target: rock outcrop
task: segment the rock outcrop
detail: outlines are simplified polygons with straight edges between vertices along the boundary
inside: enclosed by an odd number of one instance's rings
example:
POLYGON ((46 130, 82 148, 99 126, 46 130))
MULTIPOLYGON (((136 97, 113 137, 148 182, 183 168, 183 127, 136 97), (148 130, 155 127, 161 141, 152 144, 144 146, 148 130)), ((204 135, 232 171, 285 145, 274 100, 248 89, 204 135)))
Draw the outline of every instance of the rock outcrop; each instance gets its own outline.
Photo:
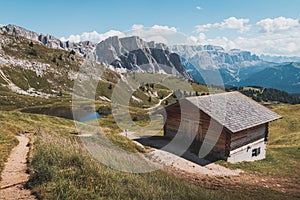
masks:
POLYGON ((74 50, 77 54, 82 56, 88 59, 93 60, 95 59, 93 53, 95 46, 96 45, 89 41, 87 41, 76 43, 68 41, 64 42, 58 39, 53 36, 48 34, 46 35, 37 33, 18 26, 9 24, 9 25, 4 26, 0 27, 0 31, 8 33, 14 35, 18 35, 26 38, 31 40, 40 42, 49 47, 53 48, 57 48, 67 50, 69 51, 74 50))
POLYGON ((210 45, 189 46, 187 45, 176 45, 172 47, 172 51, 187 59, 188 61, 196 67, 199 67, 203 69, 208 69, 212 68, 216 69, 225 68, 229 68, 233 65, 247 65, 256 63, 260 61, 259 57, 247 51, 242 51, 237 49, 233 49, 229 51, 225 51, 222 47, 210 45))
POLYGON ((182 63, 179 55, 171 52, 165 44, 152 42, 147 42, 136 36, 121 38, 116 37, 111 37, 101 42, 96 45, 95 53, 98 61, 114 66, 116 68, 123 68, 129 71, 135 71, 151 73, 159 73, 170 74, 176 76, 181 76, 187 79, 191 80, 192 78, 190 74, 186 70, 182 63))
POLYGON ((242 51, 238 49, 234 49, 227 51, 220 46, 206 45, 191 46, 187 45, 176 45, 171 48, 171 50, 180 55, 185 65, 196 81, 203 83, 204 75, 208 79, 213 80, 217 73, 222 77, 222 83, 218 82, 218 84, 233 85, 239 85, 240 81, 247 78, 253 74, 264 69, 270 65, 270 63, 265 62, 258 57, 250 52, 246 51, 242 51))

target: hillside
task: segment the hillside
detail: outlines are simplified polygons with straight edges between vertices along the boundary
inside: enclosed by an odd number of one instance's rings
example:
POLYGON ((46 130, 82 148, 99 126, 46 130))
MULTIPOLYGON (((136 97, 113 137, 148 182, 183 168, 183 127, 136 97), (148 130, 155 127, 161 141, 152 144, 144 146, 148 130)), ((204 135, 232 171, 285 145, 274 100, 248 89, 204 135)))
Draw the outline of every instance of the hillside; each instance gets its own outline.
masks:
POLYGON ((245 87, 229 87, 225 90, 228 91, 238 91, 258 102, 261 102, 267 105, 268 104, 276 104, 280 103, 295 104, 299 104, 300 102, 300 97, 294 94, 290 94, 286 92, 279 90, 271 88, 266 88, 254 86, 247 86, 245 87))
POLYGON ((241 82, 241 85, 255 85, 270 88, 275 88, 281 90, 283 90, 290 93, 299 93, 300 89, 300 64, 298 63, 288 63, 290 64, 285 64, 272 67, 269 67, 261 71, 254 74, 248 78, 241 82))

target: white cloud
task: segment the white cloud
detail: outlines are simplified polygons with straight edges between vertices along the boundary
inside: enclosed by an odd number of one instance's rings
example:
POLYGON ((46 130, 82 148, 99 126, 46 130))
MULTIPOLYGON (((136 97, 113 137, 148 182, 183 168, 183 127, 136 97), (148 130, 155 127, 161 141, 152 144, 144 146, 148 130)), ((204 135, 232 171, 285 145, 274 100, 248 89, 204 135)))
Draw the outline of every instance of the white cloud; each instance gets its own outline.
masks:
POLYGON ((190 36, 188 40, 190 41, 186 44, 195 45, 196 45, 199 39, 199 37, 191 36, 190 36))
POLYGON ((222 29, 237 29, 241 31, 242 32, 248 31, 250 29, 250 25, 246 25, 248 24, 250 20, 248 19, 242 18, 238 19, 234 17, 229 17, 231 18, 226 19, 222 22, 219 24, 217 24, 217 28, 218 27, 222 29))
POLYGON ((125 33, 127 37, 128 36, 138 36, 147 41, 153 41, 169 44, 176 42, 176 39, 178 39, 180 43, 180 38, 182 39, 183 37, 178 36, 179 34, 176 28, 174 27, 165 26, 159 25, 152 25, 154 26, 148 28, 141 25, 133 25, 132 28, 132 30, 125 33))
POLYGON ((209 23, 208 24, 198 25, 196 27, 196 32, 204 32, 209 30, 207 29, 213 28, 214 25, 209 23))
POLYGON ((204 33, 200 33, 198 36, 199 40, 202 41, 200 40, 205 40, 206 39, 206 35, 204 33))
POLYGON ((290 29, 289 32, 274 33, 270 33, 270 32, 260 34, 254 37, 249 38, 247 37, 240 37, 236 39, 235 40, 236 45, 240 48, 249 50, 258 54, 284 55, 287 56, 300 56, 300 30, 298 29, 290 29))
POLYGON ((280 55, 287 56, 300 56, 300 26, 295 23, 296 19, 287 20, 275 18, 275 19, 266 20, 264 19, 259 22, 265 22, 263 23, 257 23, 255 27, 261 29, 262 24, 264 24, 265 31, 254 32, 250 35, 242 35, 238 37, 230 39, 224 35, 224 32, 220 33, 220 36, 214 38, 210 38, 204 37, 201 33, 197 36, 195 38, 198 44, 209 44, 221 46, 228 50, 234 48, 236 48, 244 50, 248 50, 259 55, 262 54, 266 54, 278 56, 280 55), (283 23, 279 25, 279 21, 284 21, 290 23, 283 23), (268 26, 265 23, 271 21, 268 26))
POLYGON ((203 8, 199 6, 196 6, 197 11, 198 10, 202 10, 203 8))
POLYGON ((89 32, 85 32, 80 35, 79 34, 75 35, 71 35, 67 38, 64 37, 60 38, 63 41, 70 41, 75 42, 86 41, 90 41, 96 43, 106 39, 113 36, 123 37, 130 36, 139 36, 144 39, 149 41, 153 40, 161 42, 168 43, 168 39, 164 37, 168 36, 173 35, 177 33, 177 29, 174 27, 155 25, 149 28, 145 28, 144 25, 139 24, 135 24, 133 25, 132 26, 132 30, 131 30, 127 32, 123 32, 115 30, 111 30, 105 33, 101 34, 95 31, 89 32))
POLYGON ((115 30, 111 30, 105 33, 101 34, 95 31, 89 32, 85 32, 80 35, 71 35, 67 38, 61 38, 62 41, 81 42, 79 41, 90 41, 96 43, 106 39, 113 36, 125 37, 125 34, 122 32, 115 30))
POLYGON ((223 36, 219 36, 215 38, 202 39, 204 38, 199 38, 199 44, 206 45, 211 45, 220 46, 224 48, 225 49, 229 50, 234 48, 238 48, 237 47, 234 41, 229 40, 227 37, 223 36))
POLYGON ((133 30, 143 29, 144 27, 144 25, 139 24, 136 24, 132 25, 132 27, 133 30))
POLYGON ((250 27, 249 22, 250 20, 246 18, 239 18, 239 19, 235 17, 230 17, 220 22, 218 22, 211 24, 210 23, 196 26, 196 31, 198 32, 209 31, 207 30, 212 28, 223 29, 236 29, 240 32, 242 33, 247 31, 250 30, 251 26, 250 27))
POLYGON ((148 29, 146 30, 151 30, 155 32, 160 31, 166 31, 173 32, 177 32, 177 29, 174 27, 165 26, 159 25, 154 25, 151 27, 144 27, 144 25, 139 24, 136 24, 132 25, 132 31, 144 29, 144 30, 148 29))
POLYGON ((164 26, 158 25, 154 25, 150 28, 158 30, 162 30, 174 32, 177 32, 177 29, 174 27, 164 26))
POLYGON ((287 30, 291 28, 299 26, 299 20, 297 19, 287 18, 283 17, 280 17, 272 19, 268 18, 264 19, 256 23, 257 26, 259 26, 262 32, 273 32, 287 30))

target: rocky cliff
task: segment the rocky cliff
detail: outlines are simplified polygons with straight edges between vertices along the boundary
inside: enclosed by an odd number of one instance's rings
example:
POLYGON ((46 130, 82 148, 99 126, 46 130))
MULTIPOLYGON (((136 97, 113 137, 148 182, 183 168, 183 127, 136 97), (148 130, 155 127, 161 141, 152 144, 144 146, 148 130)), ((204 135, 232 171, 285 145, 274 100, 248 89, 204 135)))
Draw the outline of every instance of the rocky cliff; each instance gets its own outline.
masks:
POLYGON ((182 63, 179 55, 170 51, 168 47, 165 44, 152 42, 147 42, 136 36, 121 38, 116 37, 111 37, 97 44, 95 52, 98 61, 114 66, 116 68, 122 68, 131 71, 135 71, 151 73, 157 73, 170 74, 176 76, 181 76, 187 79, 191 80, 192 78, 190 74, 186 70, 182 63))
POLYGON ((1 32, 6 32, 6 33, 18 36, 18 35, 26 38, 30 40, 36 41, 40 42, 45 45, 52 48, 56 48, 70 51, 73 50, 80 55, 91 60, 94 60, 94 56, 92 52, 94 51, 95 46, 96 45, 89 41, 80 42, 78 43, 70 42, 68 41, 64 42, 58 39, 53 36, 48 34, 46 35, 37 33, 18 26, 9 24, 9 25, 4 26, 0 27, 1 32))
MULTIPOLYGON (((215 72, 219 73, 221 76, 225 85, 227 84, 238 85, 240 81, 247 78, 253 74, 264 69, 270 65, 270 63, 265 62, 255 55, 247 51, 243 51, 236 49, 225 51, 222 47, 210 45, 200 45, 196 46, 182 45, 176 45, 171 48, 171 50, 180 55, 184 61, 184 65, 188 67, 189 71, 193 76, 196 80, 202 83, 203 79, 198 77, 203 76, 214 76, 215 72)), ((214 77, 212 77, 206 77, 210 79, 214 77)))
POLYGON ((172 51, 179 54, 180 56, 184 57, 192 64, 196 67, 199 67, 203 69, 208 69, 212 68, 216 69, 232 67, 230 66, 234 65, 241 64, 246 66, 247 65, 256 63, 260 61, 259 57, 247 51, 242 51, 237 49, 233 49, 229 51, 225 51, 222 47, 210 45, 189 46, 187 45, 176 45, 172 47, 172 51))

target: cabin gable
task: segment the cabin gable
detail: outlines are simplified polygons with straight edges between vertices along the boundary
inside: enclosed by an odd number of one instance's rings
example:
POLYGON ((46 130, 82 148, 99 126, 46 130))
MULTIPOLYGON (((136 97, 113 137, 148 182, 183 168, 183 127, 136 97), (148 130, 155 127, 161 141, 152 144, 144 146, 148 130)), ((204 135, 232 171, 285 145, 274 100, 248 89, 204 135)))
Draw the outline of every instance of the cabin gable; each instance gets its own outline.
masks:
POLYGON ((164 136, 172 139, 180 131, 182 131, 187 137, 191 137, 195 136, 190 148, 197 155, 203 143, 204 139, 206 143, 214 147, 209 155, 219 159, 226 159, 227 155, 229 155, 230 147, 230 134, 228 130, 223 126, 209 116, 194 105, 188 101, 184 101, 179 104, 178 102, 166 108, 166 112, 164 130, 164 136), (219 138, 216 143, 215 138, 219 138), (180 106, 185 107, 182 110, 180 106), (208 136, 208 130, 210 134, 208 136), (181 129, 179 127, 181 124, 181 129), (219 133, 221 129, 221 134, 219 133))

